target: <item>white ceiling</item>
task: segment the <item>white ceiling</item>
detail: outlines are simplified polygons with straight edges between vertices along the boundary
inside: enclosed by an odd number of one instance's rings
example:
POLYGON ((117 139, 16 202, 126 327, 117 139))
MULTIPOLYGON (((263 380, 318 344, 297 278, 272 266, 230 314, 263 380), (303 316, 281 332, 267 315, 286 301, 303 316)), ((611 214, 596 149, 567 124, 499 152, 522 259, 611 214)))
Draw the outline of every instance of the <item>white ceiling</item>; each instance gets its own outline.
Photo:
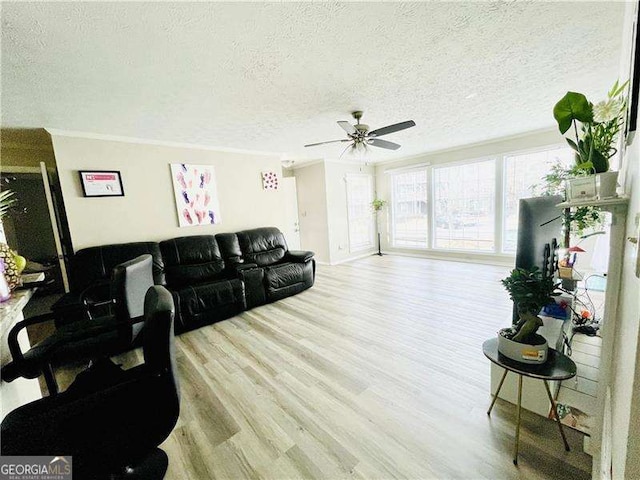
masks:
POLYGON ((287 158, 337 158, 342 150, 341 144, 304 149, 306 143, 343 138, 336 120, 349 120, 352 109, 365 110, 363 122, 375 128, 413 118, 418 126, 384 138, 403 144, 397 153, 376 149, 372 161, 397 158, 554 126, 551 108, 568 89, 602 97, 618 75, 624 8, 622 3, 545 3, 513 2, 503 3, 131 3, 125 2, 103 3, 2 3, 2 123, 4 127, 46 127, 147 139, 276 152, 287 158))

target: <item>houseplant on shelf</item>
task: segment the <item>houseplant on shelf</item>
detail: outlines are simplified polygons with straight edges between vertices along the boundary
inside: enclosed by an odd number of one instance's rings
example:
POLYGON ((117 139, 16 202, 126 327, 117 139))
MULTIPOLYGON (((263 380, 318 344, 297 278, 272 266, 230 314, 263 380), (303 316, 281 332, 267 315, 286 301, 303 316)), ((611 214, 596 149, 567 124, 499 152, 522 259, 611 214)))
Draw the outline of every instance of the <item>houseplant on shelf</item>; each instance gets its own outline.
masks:
POLYGON ((388 201, 376 198, 371 202, 371 206, 376 216, 376 225, 378 241, 378 250, 377 254, 382 257, 381 248, 381 240, 379 215, 385 207, 388 201))
POLYGON ((502 329, 498 333, 498 349, 500 353, 515 361, 531 364, 541 364, 547 360, 548 346, 546 339, 537 333, 538 328, 543 325, 542 319, 537 316, 541 309, 554 301, 553 297, 559 295, 558 285, 552 277, 543 275, 543 272, 535 266, 530 269, 518 268, 512 270, 509 276, 501 281, 517 308, 519 319, 511 327, 502 329))
POLYGON ((566 137, 567 142, 576 153, 576 164, 569 172, 572 178, 579 179, 595 174, 593 179, 587 178, 586 180, 597 180, 599 198, 615 197, 618 172, 611 172, 609 160, 618 152, 616 147, 620 131, 625 120, 627 103, 624 93, 629 81, 620 84, 617 80, 607 95, 607 99, 596 104, 589 102, 583 93, 569 92, 554 106, 553 113, 561 133, 565 134, 572 126, 575 140, 566 137))

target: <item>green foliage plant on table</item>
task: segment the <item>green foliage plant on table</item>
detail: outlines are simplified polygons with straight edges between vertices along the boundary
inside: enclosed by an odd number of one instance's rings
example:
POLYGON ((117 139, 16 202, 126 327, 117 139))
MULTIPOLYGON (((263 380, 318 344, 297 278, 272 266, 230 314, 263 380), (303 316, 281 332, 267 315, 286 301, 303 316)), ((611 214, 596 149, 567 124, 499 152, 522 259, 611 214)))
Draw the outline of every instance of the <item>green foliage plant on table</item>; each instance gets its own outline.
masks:
POLYGON ((516 268, 511 271, 509 276, 500 281, 508 292, 517 309, 519 317, 518 321, 511 327, 500 330, 499 334, 515 342, 533 345, 539 345, 544 343, 545 339, 537 333, 538 328, 543 325, 542 319, 538 318, 538 314, 543 307, 555 301, 553 297, 561 294, 558 290, 559 284, 551 277, 545 276, 539 268, 534 266, 530 269, 516 268))
POLYGON ((608 171, 610 166, 609 159, 617 153, 615 146, 618 140, 618 135, 625 120, 627 103, 626 98, 623 94, 628 85, 628 80, 621 85, 617 80, 607 95, 607 99, 594 105, 583 94, 575 92, 568 92, 555 106, 553 110, 554 117, 558 124, 560 132, 564 135, 572 126, 575 139, 565 138, 567 142, 576 153, 576 164, 571 173, 575 175, 581 171, 587 173, 602 173, 608 171), (580 131, 577 127, 580 122, 580 131))

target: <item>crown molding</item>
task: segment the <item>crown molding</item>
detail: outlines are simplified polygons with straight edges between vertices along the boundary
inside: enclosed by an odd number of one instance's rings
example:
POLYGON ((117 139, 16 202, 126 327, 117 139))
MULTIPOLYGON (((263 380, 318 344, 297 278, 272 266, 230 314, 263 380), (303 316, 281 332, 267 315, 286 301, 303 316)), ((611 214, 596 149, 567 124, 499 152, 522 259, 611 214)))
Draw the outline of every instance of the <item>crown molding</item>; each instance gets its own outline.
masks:
POLYGON ((134 137, 111 135, 88 132, 74 131, 52 128, 44 128, 52 136, 70 137, 126 143, 150 145, 177 148, 181 148, 222 152, 260 156, 279 157, 282 155, 278 152, 273 152, 212 146, 206 145, 167 141, 140 138, 134 137))

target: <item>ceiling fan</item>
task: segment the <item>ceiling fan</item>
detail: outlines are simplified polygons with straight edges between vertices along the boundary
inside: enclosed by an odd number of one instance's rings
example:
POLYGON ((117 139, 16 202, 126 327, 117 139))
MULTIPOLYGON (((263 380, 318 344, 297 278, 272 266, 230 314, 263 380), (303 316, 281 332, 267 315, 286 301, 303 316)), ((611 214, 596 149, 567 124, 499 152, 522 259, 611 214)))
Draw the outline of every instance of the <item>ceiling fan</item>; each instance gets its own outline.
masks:
POLYGON ((348 149, 356 150, 361 149, 366 150, 368 145, 391 150, 396 150, 400 148, 399 144, 378 138, 379 137, 415 126, 415 122, 411 120, 391 125, 370 131, 368 125, 359 123, 363 113, 362 111, 355 111, 351 113, 356 121, 355 126, 346 121, 337 121, 338 125, 346 131, 348 138, 344 139, 315 143, 305 145, 305 147, 310 147, 334 143, 341 143, 350 142, 345 151, 348 149))

